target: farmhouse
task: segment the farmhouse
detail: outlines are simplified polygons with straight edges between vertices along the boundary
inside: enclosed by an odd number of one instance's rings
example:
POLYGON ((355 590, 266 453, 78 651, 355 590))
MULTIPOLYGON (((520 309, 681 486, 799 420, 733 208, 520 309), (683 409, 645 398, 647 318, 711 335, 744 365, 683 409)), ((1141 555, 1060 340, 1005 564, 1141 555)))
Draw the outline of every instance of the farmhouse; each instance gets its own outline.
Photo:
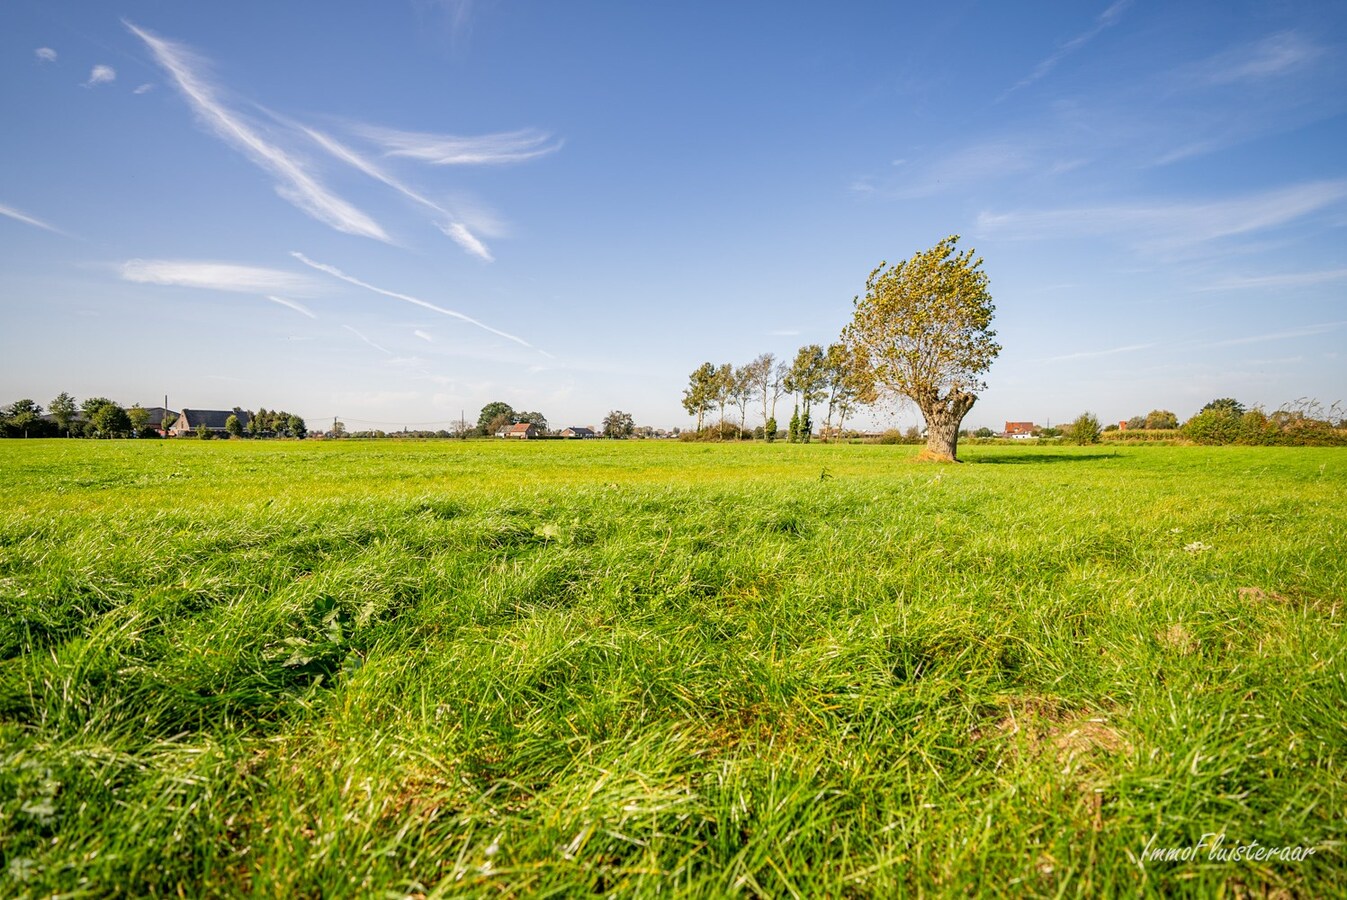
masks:
POLYGON ((539 431, 536 425, 526 422, 521 422, 505 428, 497 432, 497 437, 502 438, 508 438, 529 439, 538 437, 539 431))
POLYGON ((169 435, 178 436, 195 433, 198 428, 204 425, 207 431, 214 434, 224 433, 226 429, 226 421, 231 415, 237 418, 240 426, 246 428, 251 419, 251 413, 236 407, 232 410, 196 410, 184 408, 181 413, 168 430, 169 435))
POLYGON ((1006 422, 1003 436, 1015 439, 1028 439, 1034 437, 1036 426, 1031 422, 1006 422))
POLYGON ((597 434, 592 428, 580 426, 566 428, 560 432, 560 436, 564 438, 576 438, 583 439, 596 438, 597 434))
POLYGON ((157 406, 153 407, 146 407, 145 410, 149 415, 149 419, 147 423, 147 429, 159 432, 162 435, 166 433, 163 424, 166 417, 174 415, 174 411, 168 409, 164 407, 157 406))

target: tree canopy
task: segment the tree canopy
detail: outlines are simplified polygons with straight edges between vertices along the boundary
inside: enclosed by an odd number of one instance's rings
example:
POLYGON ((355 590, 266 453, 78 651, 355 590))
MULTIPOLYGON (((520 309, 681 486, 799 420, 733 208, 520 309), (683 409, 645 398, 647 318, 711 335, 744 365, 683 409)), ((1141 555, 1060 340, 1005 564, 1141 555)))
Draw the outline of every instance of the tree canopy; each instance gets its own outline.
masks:
POLYGON ((509 404, 501 401, 495 401, 484 406, 479 414, 478 425, 478 432, 484 435, 489 435, 493 433, 493 425, 499 417, 509 417, 511 425, 514 420, 514 410, 509 404))
POLYGON ((867 278, 865 296, 855 300, 853 319, 843 332, 843 340, 854 356, 863 393, 884 393, 908 398, 919 407, 928 425, 927 454, 938 459, 956 460, 959 425, 986 385, 982 378, 1001 349, 991 327, 994 312, 988 278, 972 250, 957 252, 957 234, 892 266, 882 263, 867 278))
POLYGON ((604 417, 602 425, 604 436, 611 438, 625 438, 630 436, 635 430, 633 417, 629 413, 619 410, 612 410, 604 417))

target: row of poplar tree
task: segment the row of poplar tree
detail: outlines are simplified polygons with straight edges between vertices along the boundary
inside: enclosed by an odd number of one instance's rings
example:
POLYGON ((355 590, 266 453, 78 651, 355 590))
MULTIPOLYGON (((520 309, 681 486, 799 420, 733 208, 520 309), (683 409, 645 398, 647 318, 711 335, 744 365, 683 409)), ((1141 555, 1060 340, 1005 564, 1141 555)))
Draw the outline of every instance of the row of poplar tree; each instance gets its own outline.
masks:
POLYGON ((823 435, 840 433, 848 416, 870 399, 863 396, 863 387, 846 345, 836 342, 826 348, 814 343, 800 348, 792 361, 780 360, 772 353, 764 353, 745 365, 703 363, 692 372, 681 402, 689 414, 696 417, 697 435, 722 438, 726 436, 741 437, 747 433, 748 407, 761 403, 763 437, 770 442, 778 437, 777 404, 783 396, 792 397, 792 416, 784 437, 790 442, 809 442, 814 431, 814 413, 823 412, 823 435), (707 414, 717 411, 717 422, 707 425, 707 414), (737 412, 738 425, 726 418, 730 411, 737 412))

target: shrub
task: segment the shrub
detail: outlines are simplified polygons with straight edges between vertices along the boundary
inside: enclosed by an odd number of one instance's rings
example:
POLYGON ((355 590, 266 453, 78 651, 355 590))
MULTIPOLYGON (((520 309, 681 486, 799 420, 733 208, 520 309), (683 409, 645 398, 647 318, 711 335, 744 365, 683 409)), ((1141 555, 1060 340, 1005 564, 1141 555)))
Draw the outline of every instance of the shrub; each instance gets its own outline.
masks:
POLYGON ((1094 444, 1099 442, 1101 431, 1100 423, 1095 415, 1086 411, 1076 418, 1064 431, 1064 437, 1074 443, 1080 445, 1094 444))
POLYGON ((1184 436, 1200 444, 1210 445, 1235 443, 1240 437, 1243 430, 1242 419, 1227 408, 1209 408, 1195 415, 1184 424, 1181 430, 1184 436))

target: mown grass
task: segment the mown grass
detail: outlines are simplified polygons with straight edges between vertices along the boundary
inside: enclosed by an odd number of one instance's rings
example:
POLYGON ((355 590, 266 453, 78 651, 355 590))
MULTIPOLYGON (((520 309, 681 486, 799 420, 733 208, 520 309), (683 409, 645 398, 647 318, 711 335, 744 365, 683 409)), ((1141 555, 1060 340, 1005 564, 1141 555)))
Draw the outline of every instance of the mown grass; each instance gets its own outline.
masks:
POLYGON ((1259 448, 968 448, 963 467, 912 464, 910 447, 576 443, 500 444, 7 441, 0 445, 0 888, 4 896, 361 896, 536 895, 833 896, 1344 893, 1347 790, 1347 691, 1343 670, 1347 462, 1342 450, 1259 448), (1227 843, 1316 847, 1305 862, 1140 862, 1143 847, 1183 847, 1223 831, 1227 843))

